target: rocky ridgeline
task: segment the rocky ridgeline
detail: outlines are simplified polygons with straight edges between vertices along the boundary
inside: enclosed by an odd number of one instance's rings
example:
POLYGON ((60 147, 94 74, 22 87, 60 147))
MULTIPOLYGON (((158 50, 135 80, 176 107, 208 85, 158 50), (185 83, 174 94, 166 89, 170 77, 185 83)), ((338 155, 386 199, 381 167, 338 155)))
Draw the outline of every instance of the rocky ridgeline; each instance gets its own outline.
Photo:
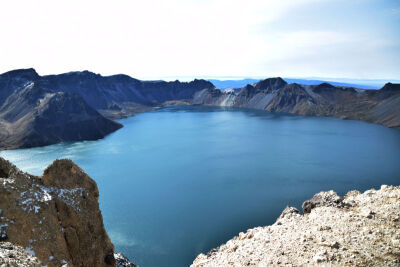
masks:
POLYGON ((343 199, 332 191, 318 193, 310 200, 303 203, 304 216, 296 208, 287 207, 274 224, 270 226, 253 228, 239 235, 218 248, 210 251, 207 255, 201 254, 193 262, 192 267, 217 266, 279 266, 283 265, 298 266, 308 265, 341 266, 400 266, 400 186, 395 187, 383 185, 380 190, 369 190, 363 193, 356 191, 350 191, 343 199))
POLYGON ((0 265, 23 266, 101 266, 135 266, 121 254, 115 254, 113 246, 104 228, 102 217, 98 202, 99 193, 96 183, 82 170, 70 160, 56 160, 45 170, 43 176, 39 177, 22 172, 9 162, 0 157, 0 265))

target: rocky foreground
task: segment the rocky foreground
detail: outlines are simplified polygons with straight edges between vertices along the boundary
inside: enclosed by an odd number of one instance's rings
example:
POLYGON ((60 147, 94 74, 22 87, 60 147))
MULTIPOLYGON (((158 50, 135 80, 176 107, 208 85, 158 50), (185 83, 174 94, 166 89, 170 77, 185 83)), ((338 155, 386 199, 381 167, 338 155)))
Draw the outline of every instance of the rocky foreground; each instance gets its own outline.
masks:
POLYGON ((318 193, 310 200, 303 203, 304 215, 295 208, 287 207, 274 224, 270 226, 253 228, 239 235, 218 248, 210 251, 207 255, 201 254, 193 261, 192 267, 218 266, 279 266, 283 265, 298 266, 308 265, 341 266, 400 266, 400 186, 395 187, 383 185, 380 190, 369 190, 363 193, 356 191, 350 191, 342 198, 332 191, 318 193))
POLYGON ((105 230, 98 202, 99 193, 96 183, 82 170, 70 160, 56 160, 46 169, 41 177, 22 172, 9 162, 0 157, 0 266, 118 266, 135 267, 122 254, 114 253, 114 248, 105 230))

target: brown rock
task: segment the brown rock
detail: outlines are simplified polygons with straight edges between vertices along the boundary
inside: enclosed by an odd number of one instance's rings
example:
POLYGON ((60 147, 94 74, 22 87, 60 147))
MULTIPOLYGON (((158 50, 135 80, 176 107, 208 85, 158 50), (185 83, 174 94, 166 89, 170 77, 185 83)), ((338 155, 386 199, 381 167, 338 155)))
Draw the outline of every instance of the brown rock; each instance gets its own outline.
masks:
POLYGON ((113 246, 104 228, 102 217, 98 202, 99 192, 96 184, 89 176, 70 160, 57 160, 46 169, 42 177, 38 177, 22 172, 9 162, 0 157, 0 209, 2 213, 0 217, 0 224, 7 241, 24 248, 39 259, 43 265, 54 266, 60 266, 66 263, 72 266, 116 266, 114 255, 113 246))

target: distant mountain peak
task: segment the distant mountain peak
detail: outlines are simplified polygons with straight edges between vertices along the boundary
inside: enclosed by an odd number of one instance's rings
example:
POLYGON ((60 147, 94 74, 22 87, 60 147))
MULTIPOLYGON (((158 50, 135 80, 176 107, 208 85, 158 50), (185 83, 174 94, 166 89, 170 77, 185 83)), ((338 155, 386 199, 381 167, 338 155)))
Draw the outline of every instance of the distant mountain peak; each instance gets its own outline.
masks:
POLYGON ((386 83, 381 89, 381 90, 386 91, 399 91, 400 93, 400 84, 396 84, 392 83, 388 82, 390 83, 386 83))
POLYGON ((287 82, 285 81, 280 77, 276 77, 272 78, 268 78, 255 83, 255 88, 258 90, 272 89, 275 90, 283 87, 287 85, 287 82))
POLYGON ((17 77, 34 80, 35 79, 39 77, 39 75, 34 68, 28 68, 24 69, 18 69, 6 72, 0 75, 4 76, 13 77, 17 77))
POLYGON ((323 88, 321 87, 328 88, 332 88, 336 87, 331 84, 326 82, 324 82, 316 86, 316 88, 323 88))
POLYGON ((202 79, 195 79, 189 83, 195 84, 199 86, 201 86, 205 88, 215 88, 214 84, 209 81, 202 79))
POLYGON ((329 92, 333 91, 338 88, 334 86, 329 83, 325 82, 315 86, 313 90, 316 93, 329 92))

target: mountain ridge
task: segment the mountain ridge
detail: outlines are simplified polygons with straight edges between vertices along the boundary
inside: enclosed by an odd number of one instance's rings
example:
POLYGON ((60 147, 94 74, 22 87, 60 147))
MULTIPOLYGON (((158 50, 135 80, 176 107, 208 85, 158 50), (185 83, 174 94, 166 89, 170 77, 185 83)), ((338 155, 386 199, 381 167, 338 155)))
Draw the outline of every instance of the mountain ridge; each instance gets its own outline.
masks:
POLYGON ((112 120, 129 116, 163 106, 174 105, 207 105, 259 109, 272 112, 280 112, 311 116, 330 116, 345 119, 361 120, 400 129, 400 95, 399 84, 388 83, 379 90, 372 90, 343 86, 335 86, 326 82, 316 85, 303 85, 296 83, 289 83, 280 77, 268 78, 235 90, 219 90, 209 81, 198 79, 188 82, 155 80, 151 81, 142 81, 123 74, 104 76, 88 71, 82 71, 40 76, 33 68, 8 71, 0 75, 0 149, 8 149, 48 145, 65 141, 97 140, 119 129, 122 125, 112 120))

